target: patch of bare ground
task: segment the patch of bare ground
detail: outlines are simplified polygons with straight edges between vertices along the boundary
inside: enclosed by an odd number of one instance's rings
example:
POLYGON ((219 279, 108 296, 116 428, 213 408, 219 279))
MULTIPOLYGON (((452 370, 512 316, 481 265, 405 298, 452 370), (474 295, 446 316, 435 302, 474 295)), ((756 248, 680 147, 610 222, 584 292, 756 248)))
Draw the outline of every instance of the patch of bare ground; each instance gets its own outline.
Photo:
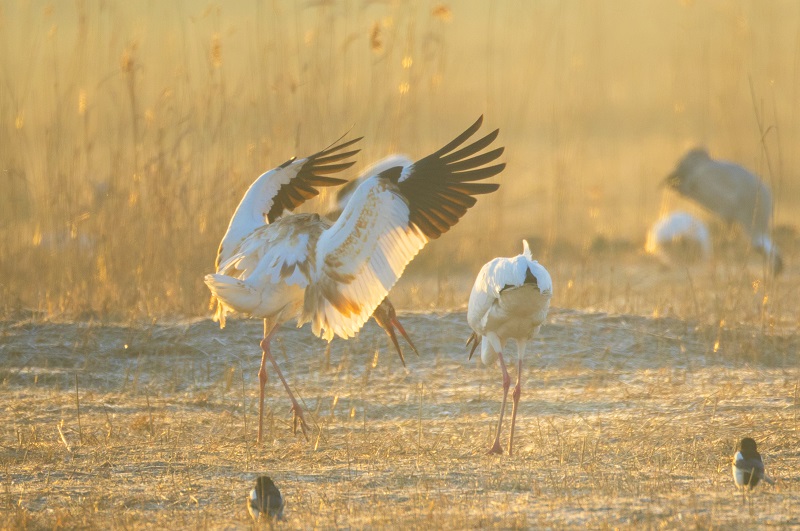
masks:
POLYGON ((799 340, 796 334, 765 333, 749 326, 719 327, 673 318, 651 318, 556 309, 528 350, 514 456, 486 457, 501 398, 499 370, 468 362, 463 344, 468 334, 464 312, 401 314, 421 351, 404 369, 379 329, 370 322, 355 341, 334 340, 328 349, 306 329, 286 327, 278 334, 278 361, 311 415, 310 440, 291 435, 288 402, 276 377, 268 382, 267 443, 256 448, 258 339, 262 329, 259 321, 232 321, 224 331, 206 319, 146 327, 16 320, 0 324, 0 409, 4 418, 0 434, 2 528, 121 528, 176 527, 243 528, 251 525, 243 503, 257 473, 270 473, 287 499, 287 520, 278 525, 289 528, 401 527, 406 528, 591 528, 800 526, 798 426, 800 372, 795 363, 799 340), (737 440, 745 434, 756 437, 777 486, 756 489, 744 502, 730 480, 730 458, 737 440))

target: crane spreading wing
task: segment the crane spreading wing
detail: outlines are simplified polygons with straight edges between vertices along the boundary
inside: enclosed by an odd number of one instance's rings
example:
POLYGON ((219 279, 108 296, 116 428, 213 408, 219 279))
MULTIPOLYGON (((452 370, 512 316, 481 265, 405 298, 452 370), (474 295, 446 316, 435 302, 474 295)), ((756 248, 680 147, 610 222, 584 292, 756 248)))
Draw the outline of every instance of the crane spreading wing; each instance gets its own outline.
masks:
POLYGON ((474 196, 498 190, 499 184, 474 182, 494 176, 504 169, 505 163, 485 166, 502 155, 503 147, 476 155, 495 140, 498 130, 458 150, 481 126, 482 116, 463 133, 436 152, 408 166, 391 167, 366 179, 354 192, 336 223, 322 234, 317 245, 317 276, 306 292, 302 322, 311 321, 314 333, 330 340, 334 334, 351 338, 370 316, 399 278, 407 265, 429 240, 437 238, 452 227, 476 201, 474 196))

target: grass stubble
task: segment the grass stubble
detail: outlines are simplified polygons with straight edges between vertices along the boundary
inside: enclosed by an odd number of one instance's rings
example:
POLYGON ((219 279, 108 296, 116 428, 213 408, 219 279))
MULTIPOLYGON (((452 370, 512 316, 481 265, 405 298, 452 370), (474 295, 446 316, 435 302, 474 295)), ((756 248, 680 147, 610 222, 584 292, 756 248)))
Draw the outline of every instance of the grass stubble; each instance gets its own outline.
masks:
POLYGON ((409 370, 403 369, 379 328, 369 325, 355 341, 334 341, 326 359, 323 344, 304 329, 283 328, 276 352, 312 419, 310 441, 291 435, 288 402, 274 377, 268 384, 267 441, 260 449, 253 444, 257 407, 258 322, 234 321, 223 335, 206 319, 143 328, 13 321, 3 323, 2 408, 6 418, 0 438, 4 476, 3 519, 5 528, 245 527, 249 524, 243 501, 257 472, 271 473, 287 499, 287 528, 371 527, 444 528, 606 527, 611 528, 798 525, 798 372, 783 352, 797 349, 798 337, 766 337, 752 329, 753 343, 742 348, 736 338, 746 330, 726 331, 716 352, 717 331, 671 318, 651 318, 556 309, 535 344, 525 371, 519 422, 519 453, 512 458, 486 456, 501 400, 499 372, 466 363, 462 340, 468 334, 463 312, 405 314, 402 318, 422 344, 423 357, 409 359, 409 370), (741 434, 756 434, 777 487, 756 490, 744 505, 730 478, 730 454, 741 434))
POLYGON ((5 529, 195 527, 248 527, 244 499, 257 473, 270 473, 288 500, 286 527, 525 528, 606 528, 800 526, 798 486, 798 267, 796 151, 796 69, 776 53, 763 65, 757 58, 773 47, 790 49, 797 34, 769 21, 794 19, 763 5, 733 7, 721 18, 708 6, 662 6, 663 18, 685 25, 691 37, 640 48, 617 44, 604 30, 635 39, 638 25, 614 20, 582 5, 475 7, 333 3, 186 6, 31 2, 4 5, 0 13, 1 114, 0 279, 0 406, 4 419, 0 433, 0 526, 5 529), (279 360, 314 421, 309 442, 291 435, 287 401, 274 378, 269 383, 268 443, 254 447, 260 323, 236 320, 223 332, 203 317, 208 299, 202 281, 234 204, 254 176, 295 154, 312 153, 351 126, 370 140, 361 147, 364 163, 397 149, 422 155, 473 119, 464 108, 480 109, 501 130, 509 165, 500 192, 486 198, 450 233, 421 253, 391 295, 423 355, 404 369, 372 323, 353 341, 324 345, 305 329, 283 328, 278 341, 279 360), (767 175, 776 196, 776 237, 788 267, 783 277, 771 278, 733 232, 716 224, 713 263, 682 270, 663 271, 639 252, 647 223, 678 202, 654 188, 682 151, 699 140, 767 175), (517 253, 524 236, 555 279, 554 313, 528 352, 518 424, 519 452, 515 457, 486 457, 502 394, 498 371, 466 363, 464 305, 476 270, 490 257, 517 253), (758 489, 743 505, 730 480, 729 459, 740 436, 755 436, 777 487, 758 489), (695 25, 725 38, 706 41, 695 25), (468 64, 452 59, 463 52, 474 58, 468 64), (766 24, 769 38, 752 38, 766 24))

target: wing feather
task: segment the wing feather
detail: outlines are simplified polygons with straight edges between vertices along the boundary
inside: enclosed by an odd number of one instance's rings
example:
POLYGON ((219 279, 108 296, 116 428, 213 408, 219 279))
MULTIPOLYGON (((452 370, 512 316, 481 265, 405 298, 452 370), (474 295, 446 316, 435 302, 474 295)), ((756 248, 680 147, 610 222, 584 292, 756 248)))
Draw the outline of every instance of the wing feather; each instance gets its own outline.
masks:
MULTIPOLYGON (((367 179, 356 189, 336 223, 322 234, 317 244, 317 276, 307 290, 302 321, 311 321, 314 333, 330 340, 334 334, 344 337, 352 337, 368 319, 398 279, 406 266, 428 240, 419 230, 408 222, 408 207, 392 179, 387 178, 384 172, 367 179)), ((388 171, 397 179, 402 168, 398 167, 388 171)))
MULTIPOLYGON (((349 158, 357 154, 361 150, 354 150, 328 155, 322 155, 317 158, 316 161, 317 164, 327 164, 333 162, 337 162, 344 159, 349 158)), ((354 140, 349 143, 351 144, 358 140, 359 139, 354 140)), ((347 146, 342 145, 340 149, 347 146)), ((329 154, 332 151, 328 151, 329 154)))
POLYGON ((308 284, 311 274, 309 252, 320 233, 330 225, 315 214, 300 214, 296 216, 284 218, 278 223, 263 226, 252 233, 236 248, 234 254, 219 266, 217 273, 245 281, 254 285, 259 285, 267 281, 273 283, 283 282, 304 287, 308 284))
POLYGON ((220 244, 216 261, 217 269, 232 256, 236 247, 252 232, 268 223, 272 223, 286 210, 292 210, 301 204, 319 194, 318 187, 336 186, 348 182, 343 179, 323 176, 344 170, 353 165, 356 161, 338 162, 356 154, 359 150, 342 151, 360 140, 361 137, 334 145, 306 158, 298 160, 293 158, 258 177, 249 188, 242 199, 230 221, 227 231, 220 244))
POLYGON ((494 131, 474 142, 451 153, 465 142, 481 127, 482 116, 463 133, 434 153, 412 164, 400 158, 396 166, 382 165, 381 171, 363 180, 353 192, 337 221, 321 235, 316 248, 317 275, 306 290, 302 322, 311 321, 313 333, 330 340, 335 335, 351 338, 371 315, 397 281, 407 265, 428 241, 448 231, 477 200, 472 196, 495 191, 500 185, 468 182, 488 178, 501 172, 506 164, 483 166, 494 161, 502 154, 504 148, 497 148, 485 153, 478 153, 495 141, 498 132, 494 131))
POLYGON ((495 160, 503 153, 504 148, 499 148, 468 159, 455 159, 459 162, 445 162, 451 172, 463 172, 466 170, 477 168, 495 160))
POLYGON ((448 155, 441 157, 443 162, 448 163, 460 160, 475 154, 489 145, 495 140, 499 133, 499 130, 495 130, 472 144, 448 155))
POLYGON ((450 142, 432 154, 430 157, 439 158, 445 155, 462 144, 478 130, 482 124, 483 116, 481 115, 470 127, 450 142))
POLYGON ((453 153, 449 153, 462 145, 478 130, 482 122, 482 116, 463 133, 436 152, 416 162, 404 172, 403 178, 398 181, 399 190, 409 203, 410 215, 410 222, 418 227, 429 239, 435 239, 452 227, 476 200, 470 196, 494 192, 500 185, 491 183, 472 183, 468 181, 482 180, 498 174, 505 168, 505 163, 485 167, 481 167, 499 158, 504 148, 500 147, 484 153, 475 154, 489 145, 498 136, 495 131, 453 153), (455 222, 442 213, 447 209, 442 204, 452 207, 454 201, 466 208, 448 213, 457 215, 455 222), (435 199, 442 196, 446 197, 452 201, 441 202, 435 199))
POLYGON ((272 199, 272 204, 266 215, 268 222, 272 223, 286 210, 291 211, 307 200, 319 194, 315 187, 343 185, 347 180, 323 176, 342 171, 352 166, 356 161, 351 161, 335 164, 330 164, 346 158, 350 155, 355 155, 360 150, 354 150, 344 153, 336 153, 359 141, 363 136, 325 149, 305 159, 292 163, 289 168, 299 164, 294 175, 280 185, 272 199), (298 187, 304 187, 308 193, 300 195, 297 191, 298 187))

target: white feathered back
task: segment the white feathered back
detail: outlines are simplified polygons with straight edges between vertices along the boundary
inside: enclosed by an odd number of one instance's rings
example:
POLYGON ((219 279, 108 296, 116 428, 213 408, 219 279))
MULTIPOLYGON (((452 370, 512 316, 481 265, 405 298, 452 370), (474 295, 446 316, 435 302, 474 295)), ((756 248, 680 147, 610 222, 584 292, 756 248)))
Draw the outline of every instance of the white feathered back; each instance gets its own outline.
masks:
POLYGON ((482 350, 481 355, 484 363, 490 363, 502 349, 507 339, 514 339, 524 341, 534 334, 546 319, 553 290, 552 280, 547 270, 533 258, 527 241, 523 240, 523 253, 511 258, 502 257, 493 259, 482 267, 477 277, 470 296, 467 316, 469 325, 482 339, 482 350), (537 284, 524 284, 528 271, 536 278, 537 284))

